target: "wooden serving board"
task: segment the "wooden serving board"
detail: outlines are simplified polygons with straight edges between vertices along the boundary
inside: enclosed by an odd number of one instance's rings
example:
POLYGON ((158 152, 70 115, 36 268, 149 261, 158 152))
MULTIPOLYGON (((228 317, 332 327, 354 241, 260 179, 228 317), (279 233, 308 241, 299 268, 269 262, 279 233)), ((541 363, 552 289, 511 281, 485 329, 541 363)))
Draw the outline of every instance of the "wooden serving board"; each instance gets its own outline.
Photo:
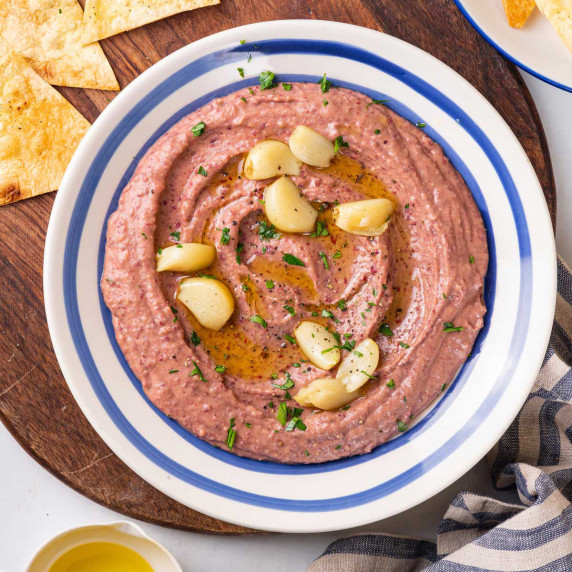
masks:
MULTIPOLYGON (((50 213, 55 195, 51 194, 0 208, 0 275, 2 279, 0 302, 0 418, 24 449, 45 468, 71 487, 89 498, 125 515, 161 525, 208 533, 239 534, 256 532, 202 515, 172 500, 142 480, 114 455, 90 425, 74 400, 62 376, 52 348, 46 323, 42 290, 43 246, 50 213)), ((222 0, 220 5, 185 13, 105 40, 101 42, 122 87, 163 57, 191 42, 210 34, 239 25, 277 19, 309 18, 342 21, 386 32, 416 45, 440 59, 464 76, 493 104, 512 128, 529 156, 541 183, 552 217, 555 221, 556 199, 552 169, 542 126, 531 98, 516 69, 483 40, 464 18, 451 0, 271 0, 259 2, 243 0, 222 0)), ((109 92, 63 88, 62 94, 92 122, 115 95, 109 92)))

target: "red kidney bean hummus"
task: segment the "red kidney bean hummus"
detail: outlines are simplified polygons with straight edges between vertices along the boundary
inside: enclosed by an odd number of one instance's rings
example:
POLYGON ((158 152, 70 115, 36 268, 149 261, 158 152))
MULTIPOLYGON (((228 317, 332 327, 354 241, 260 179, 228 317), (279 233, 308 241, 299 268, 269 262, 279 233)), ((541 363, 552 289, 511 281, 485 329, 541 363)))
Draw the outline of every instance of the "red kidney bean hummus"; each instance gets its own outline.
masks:
POLYGON ((145 154, 122 193, 117 210, 110 216, 101 288, 112 315, 117 342, 151 402, 191 433, 215 446, 245 457, 282 463, 317 463, 365 453, 402 432, 447 388, 470 353, 485 313, 483 286, 488 264, 487 238, 481 216, 468 188, 439 145, 424 132, 424 124, 412 124, 382 104, 352 90, 307 83, 295 83, 243 89, 207 104, 172 126, 145 154), (337 145, 327 168, 301 164, 298 174, 287 177, 318 215, 312 232, 287 232, 272 224, 266 215, 265 190, 277 177, 256 180, 245 176, 245 156, 265 139, 287 143, 295 128, 305 125, 337 145), (342 364, 367 337, 379 347, 379 361, 350 402, 330 410, 300 404, 294 397, 318 378, 336 378, 337 365, 326 372, 309 359, 294 331, 305 320, 325 327, 336 345, 318 353, 339 352, 342 364), (335 209, 346 203, 382 198, 391 200, 394 209, 384 233, 368 236, 347 232, 336 224, 335 209), (222 327, 205 327, 201 295, 195 296, 192 307, 181 302, 179 292, 188 279, 228 288, 231 313, 222 327), (158 271, 157 261, 164 250, 189 244, 211 245, 212 263, 198 271, 158 271))

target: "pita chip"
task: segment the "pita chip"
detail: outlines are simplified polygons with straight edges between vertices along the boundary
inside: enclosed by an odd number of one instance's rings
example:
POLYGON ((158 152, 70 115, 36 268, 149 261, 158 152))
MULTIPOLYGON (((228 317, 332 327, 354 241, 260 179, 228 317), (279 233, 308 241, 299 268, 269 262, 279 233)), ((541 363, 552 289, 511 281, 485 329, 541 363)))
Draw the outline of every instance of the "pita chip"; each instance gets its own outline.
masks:
POLYGON ((94 43, 84 46, 81 40, 83 12, 76 0, 3 0, 0 15, 0 33, 10 45, 13 51, 24 57, 40 76, 53 85, 111 90, 118 90, 119 86, 112 70, 99 44, 94 43))
POLYGON ((567 48, 572 52, 572 0, 536 0, 536 3, 541 11, 555 29, 567 48))
POLYGON ((149 23, 181 12, 193 10, 197 8, 218 4, 220 0, 86 0, 82 36, 83 43, 87 44, 149 23))
POLYGON ((516 28, 521 28, 527 20, 536 5, 534 0, 503 0, 503 4, 509 25, 516 28))
POLYGON ((32 69, 22 57, 10 51, 9 47, 0 37, 0 206, 34 196, 56 190, 74 151, 90 126, 89 122, 64 98, 32 69))

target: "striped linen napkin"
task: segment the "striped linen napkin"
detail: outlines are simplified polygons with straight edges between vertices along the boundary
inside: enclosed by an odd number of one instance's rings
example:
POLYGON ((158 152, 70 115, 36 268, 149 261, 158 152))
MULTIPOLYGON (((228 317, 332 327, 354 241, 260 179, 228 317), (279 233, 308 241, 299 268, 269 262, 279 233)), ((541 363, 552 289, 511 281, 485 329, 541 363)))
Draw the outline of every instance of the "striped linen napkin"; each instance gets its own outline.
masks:
POLYGON ((362 534, 337 540, 328 547, 324 554, 311 564, 306 572, 499 572, 572 572, 572 410, 572 273, 560 258, 558 264, 558 293, 555 318, 549 347, 534 387, 518 416, 489 455, 494 484, 499 489, 516 488, 521 504, 509 504, 468 492, 461 492, 454 498, 439 527, 437 543, 382 534, 362 534))

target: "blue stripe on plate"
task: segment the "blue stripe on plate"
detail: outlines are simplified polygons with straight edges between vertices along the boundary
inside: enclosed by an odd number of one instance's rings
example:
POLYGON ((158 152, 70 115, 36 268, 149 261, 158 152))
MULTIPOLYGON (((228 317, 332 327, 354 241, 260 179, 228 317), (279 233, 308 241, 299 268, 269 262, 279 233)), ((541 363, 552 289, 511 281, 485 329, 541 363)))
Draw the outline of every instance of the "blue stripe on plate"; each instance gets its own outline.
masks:
MULTIPOLYGON (((110 417, 127 439, 142 453, 164 470, 183 481, 220 496, 258 506, 295 511, 327 511, 353 507, 388 495, 414 481, 454 452, 473 431, 483 423, 506 388, 520 357, 529 323, 532 282, 532 265, 529 234, 521 201, 511 177, 499 154, 483 132, 467 114, 442 93, 406 70, 380 57, 349 45, 326 41, 302 40, 269 40, 258 43, 259 51, 252 56, 286 53, 318 54, 341 57, 364 63, 391 75, 427 98, 459 122, 480 146, 494 167, 505 188, 517 229, 520 253, 521 271, 518 316, 511 338, 512 350, 494 387, 473 417, 438 450, 400 475, 368 490, 344 497, 302 501, 257 495, 218 483, 176 463, 146 441, 126 419, 111 397, 98 371, 88 347, 79 314, 76 286, 77 256, 83 225, 96 188, 107 164, 123 139, 143 117, 174 91, 212 69, 244 58, 248 45, 212 53, 186 65, 160 84, 131 109, 113 130, 94 158, 80 189, 72 215, 65 246, 63 282, 67 317, 76 350, 96 395, 110 417)), ((174 430, 202 450, 224 461, 247 469, 273 473, 299 474, 341 469, 381 455, 410 441, 432 422, 440 408, 444 411, 455 397, 454 389, 426 418, 404 435, 380 447, 368 455, 312 466, 290 466, 244 459, 217 449, 195 438, 155 409, 174 430)), ((475 347, 477 351, 485 337, 493 304, 496 279, 496 255, 493 232, 485 200, 468 169, 445 141, 429 127, 427 132, 442 146, 473 192, 487 227, 491 260, 486 286, 486 296, 489 312, 485 328, 480 334, 475 347)), ((198 99, 175 114, 149 139, 128 168, 116 192, 107 216, 115 209, 118 196, 144 152, 164 131, 189 112, 203 105, 214 96, 219 97, 253 82, 244 79, 198 99)), ((120 360, 136 387, 141 390, 117 346, 108 313, 100 296, 107 332, 120 360)), ((391 102, 390 107, 408 119, 419 119, 412 111, 397 102, 391 102)), ((334 79, 336 84, 356 89, 378 99, 382 94, 334 79)), ((454 384, 462 384, 472 366, 470 360, 463 368, 454 384)), ((311 80, 317 82, 317 77, 289 75, 283 77, 287 81, 311 80)), ((105 243, 103 239, 100 244, 98 265, 100 271, 105 243)))

